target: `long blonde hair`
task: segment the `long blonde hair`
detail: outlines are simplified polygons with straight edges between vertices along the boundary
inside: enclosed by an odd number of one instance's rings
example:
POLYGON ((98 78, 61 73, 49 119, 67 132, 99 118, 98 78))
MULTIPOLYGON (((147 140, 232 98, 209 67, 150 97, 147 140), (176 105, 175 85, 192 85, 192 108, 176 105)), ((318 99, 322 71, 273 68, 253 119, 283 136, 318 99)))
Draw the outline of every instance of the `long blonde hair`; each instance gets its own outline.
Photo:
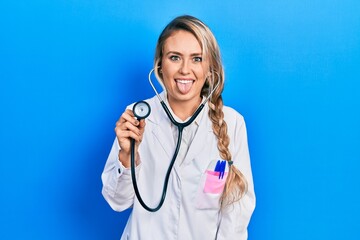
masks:
POLYGON ((219 49, 217 42, 211 31, 203 22, 196 18, 188 15, 180 16, 171 21, 164 29, 160 35, 157 43, 154 61, 154 67, 156 76, 161 79, 161 74, 160 70, 162 65, 163 49, 166 39, 172 35, 175 31, 184 30, 190 32, 196 37, 202 48, 202 55, 208 59, 209 63, 211 76, 208 77, 202 89, 201 94, 202 96, 206 96, 211 92, 219 81, 219 85, 210 98, 208 102, 209 110, 208 114, 212 122, 213 131, 218 140, 217 145, 221 158, 228 161, 229 165, 229 172, 226 181, 225 187, 220 200, 222 205, 225 206, 239 200, 247 190, 247 183, 243 174, 232 163, 232 156, 229 150, 230 139, 227 133, 227 125, 224 119, 222 93, 224 86, 224 72, 219 49))

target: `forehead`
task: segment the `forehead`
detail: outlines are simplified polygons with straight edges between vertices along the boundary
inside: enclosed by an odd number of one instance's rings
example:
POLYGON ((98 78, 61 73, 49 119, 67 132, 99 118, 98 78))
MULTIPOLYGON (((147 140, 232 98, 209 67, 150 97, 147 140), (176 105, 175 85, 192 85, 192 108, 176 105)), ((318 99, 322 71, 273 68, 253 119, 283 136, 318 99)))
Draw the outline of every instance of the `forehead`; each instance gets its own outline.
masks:
POLYGON ((202 53, 202 49, 200 44, 196 37, 191 33, 187 31, 182 30, 178 30, 178 31, 173 32, 165 41, 163 49, 165 53, 170 51, 174 51, 186 54, 187 53, 191 54, 196 53, 202 53))

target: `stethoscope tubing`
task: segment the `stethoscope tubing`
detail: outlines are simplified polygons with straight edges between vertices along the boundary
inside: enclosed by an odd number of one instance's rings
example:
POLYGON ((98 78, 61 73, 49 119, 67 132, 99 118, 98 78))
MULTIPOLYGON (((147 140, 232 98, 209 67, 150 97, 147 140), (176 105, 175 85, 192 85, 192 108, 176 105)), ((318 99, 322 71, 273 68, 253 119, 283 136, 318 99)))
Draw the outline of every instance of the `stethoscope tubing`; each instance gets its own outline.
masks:
POLYGON ((142 207, 148 211, 155 212, 159 210, 162 206, 165 200, 170 174, 173 167, 179 151, 180 149, 183 129, 191 124, 196 118, 204 107, 206 103, 215 90, 219 86, 220 80, 211 92, 203 102, 199 106, 195 112, 189 120, 184 123, 180 123, 175 120, 171 113, 169 109, 158 93, 151 80, 151 75, 154 70, 153 68, 149 74, 149 81, 159 100, 165 112, 169 119, 178 129, 178 136, 175 151, 169 166, 167 170, 163 185, 163 189, 159 204, 153 208, 148 206, 143 200, 141 196, 138 188, 137 183, 135 172, 135 140, 131 139, 131 154, 130 160, 131 164, 130 169, 131 167, 131 175, 134 191, 137 198, 142 207))
POLYGON ((133 186, 135 194, 139 202, 142 206, 145 209, 150 212, 155 212, 159 210, 162 206, 165 200, 170 174, 174 164, 180 148, 182 135, 182 130, 179 131, 178 139, 176 147, 175 152, 168 168, 166 174, 163 185, 163 189, 160 201, 157 206, 153 208, 148 206, 143 200, 138 189, 137 182, 135 174, 135 144, 135 140, 131 138, 131 173, 133 186))
POLYGON ((169 178, 172 169, 179 152, 181 144, 182 134, 184 128, 192 123, 200 113, 204 106, 202 103, 193 115, 188 121, 184 123, 180 123, 175 120, 171 114, 165 103, 162 101, 161 103, 164 109, 170 120, 178 129, 178 134, 177 143, 173 157, 167 170, 163 185, 163 189, 160 201, 157 206, 153 208, 148 206, 143 200, 140 194, 137 184, 135 173, 135 140, 131 138, 131 174, 134 191, 137 198, 142 207, 148 211, 155 212, 159 210, 162 206, 164 202, 166 196, 169 178))

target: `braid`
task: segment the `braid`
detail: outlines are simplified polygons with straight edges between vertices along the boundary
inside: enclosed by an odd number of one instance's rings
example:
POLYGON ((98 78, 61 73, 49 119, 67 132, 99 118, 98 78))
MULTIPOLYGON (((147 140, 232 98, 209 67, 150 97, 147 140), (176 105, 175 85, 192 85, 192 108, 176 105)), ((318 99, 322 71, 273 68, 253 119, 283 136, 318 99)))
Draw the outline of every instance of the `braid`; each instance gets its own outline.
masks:
POLYGON ((214 133, 218 139, 218 149, 220 153, 220 157, 225 160, 231 160, 231 154, 228 148, 229 144, 229 137, 227 134, 227 125, 225 121, 224 120, 224 114, 222 110, 223 104, 222 98, 220 95, 217 100, 216 106, 215 104, 209 103, 210 110, 209 115, 210 118, 213 124, 213 129, 214 133))
POLYGON ((226 181, 223 193, 220 200, 222 205, 223 206, 231 205, 230 204, 239 200, 247 190, 247 183, 245 177, 232 163, 232 157, 229 148, 230 139, 227 133, 227 125, 225 121, 224 122, 223 103, 221 93, 214 92, 212 99, 215 103, 214 105, 210 100, 209 103, 209 116, 213 124, 212 127, 215 134, 218 140, 217 146, 220 154, 221 158, 228 161, 229 165, 229 172, 226 181))

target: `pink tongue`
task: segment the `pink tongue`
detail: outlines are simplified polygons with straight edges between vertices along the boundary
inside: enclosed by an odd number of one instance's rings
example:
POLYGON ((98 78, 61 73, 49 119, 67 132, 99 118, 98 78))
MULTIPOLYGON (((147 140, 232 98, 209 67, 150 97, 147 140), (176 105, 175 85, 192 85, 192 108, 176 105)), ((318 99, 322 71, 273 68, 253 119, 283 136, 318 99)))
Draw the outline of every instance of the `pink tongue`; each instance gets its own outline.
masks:
POLYGON ((192 82, 185 83, 181 83, 177 82, 177 86, 179 90, 182 94, 186 94, 190 91, 192 84, 192 82))

